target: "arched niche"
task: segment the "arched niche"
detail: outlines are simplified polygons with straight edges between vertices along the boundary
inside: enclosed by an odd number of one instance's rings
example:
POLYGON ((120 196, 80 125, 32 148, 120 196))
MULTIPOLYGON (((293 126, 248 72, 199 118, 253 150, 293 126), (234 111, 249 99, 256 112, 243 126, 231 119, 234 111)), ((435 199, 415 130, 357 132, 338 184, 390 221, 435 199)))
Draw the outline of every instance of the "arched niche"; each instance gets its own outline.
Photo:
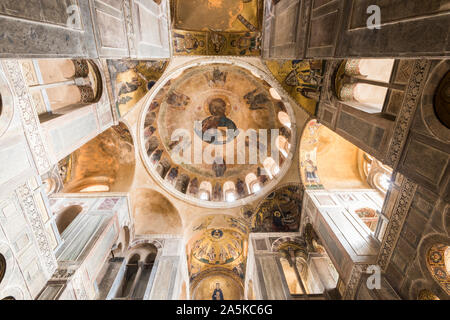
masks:
POLYGON ((155 190, 142 188, 140 189, 136 189, 131 192, 131 202, 132 210, 135 221, 135 231, 136 235, 155 234, 182 234, 182 221, 178 211, 170 201, 163 195, 155 190))
POLYGON ((135 170, 135 150, 132 135, 124 123, 120 124, 109 129, 87 143, 69 156, 69 160, 65 162, 64 169, 67 173, 65 178, 63 192, 67 193, 86 192, 128 192, 132 184, 135 170))
POLYGON ((60 213, 57 214, 55 221, 58 230, 61 235, 67 228, 76 218, 83 210, 82 206, 77 205, 73 205, 63 209, 60 213))
POLYGON ((370 187, 364 176, 361 176, 359 158, 360 149, 323 125, 319 124, 316 120, 312 120, 305 128, 301 141, 300 150, 300 161, 301 175, 304 185, 308 188, 322 189, 321 188, 330 190, 337 189, 369 189, 370 187))
POLYGON ((389 90, 389 84, 393 68, 395 63, 395 59, 351 59, 343 62, 337 71, 334 81, 335 94, 339 100, 349 106, 367 113, 382 113, 385 108, 386 100, 389 90))
POLYGON ((210 269, 199 275, 191 285, 191 294, 192 300, 242 300, 244 297, 244 292, 242 283, 232 271, 222 268, 218 268, 214 269, 210 269))
POLYGON ((158 250, 155 245, 148 243, 140 243, 127 250, 125 257, 126 265, 124 274, 119 274, 118 277, 121 277, 119 286, 116 291, 113 299, 141 300, 143 299, 149 285, 150 276, 157 256, 158 250))

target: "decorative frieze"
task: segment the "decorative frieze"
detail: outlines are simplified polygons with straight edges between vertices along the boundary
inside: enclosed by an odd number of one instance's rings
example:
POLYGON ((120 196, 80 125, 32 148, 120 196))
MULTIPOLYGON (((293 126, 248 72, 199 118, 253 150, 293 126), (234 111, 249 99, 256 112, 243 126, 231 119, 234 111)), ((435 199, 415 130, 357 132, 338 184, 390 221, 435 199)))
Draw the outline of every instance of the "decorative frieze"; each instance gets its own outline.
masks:
POLYGON ((26 183, 17 189, 16 192, 22 206, 25 215, 31 227, 33 232, 42 258, 44 263, 45 270, 48 276, 51 276, 57 268, 57 263, 45 231, 45 228, 42 219, 35 202, 32 191, 26 183))
POLYGON ((398 163, 406 141, 408 133, 410 127, 416 110, 419 103, 422 91, 425 84, 427 75, 431 64, 430 60, 418 60, 414 65, 413 69, 405 94, 404 100, 396 121, 392 138, 386 159, 386 164, 395 169, 398 163))
POLYGON ((128 39, 129 51, 130 56, 133 57, 137 55, 135 44, 135 35, 133 23, 132 12, 132 8, 130 2, 130 0, 125 0, 124 3, 124 16, 126 24, 127 38, 128 39))
POLYGON ((20 111, 23 126, 26 137, 31 149, 36 166, 40 174, 46 173, 50 168, 51 164, 40 131, 39 124, 39 120, 33 104, 33 101, 26 84, 27 82, 21 70, 21 67, 18 61, 14 60, 3 60, 3 66, 9 82, 16 98, 17 106, 16 110, 20 111))
POLYGON ((363 273, 367 269, 368 265, 364 264, 356 264, 358 265, 354 265, 351 274, 350 279, 346 287, 346 288, 345 292, 343 296, 343 300, 353 300, 355 296, 361 277, 363 273))
POLYGON ((417 186, 414 182, 404 177, 401 187, 400 193, 393 209, 390 220, 385 233, 378 258, 377 263, 383 270, 386 270, 399 237, 406 217, 411 205, 417 186))

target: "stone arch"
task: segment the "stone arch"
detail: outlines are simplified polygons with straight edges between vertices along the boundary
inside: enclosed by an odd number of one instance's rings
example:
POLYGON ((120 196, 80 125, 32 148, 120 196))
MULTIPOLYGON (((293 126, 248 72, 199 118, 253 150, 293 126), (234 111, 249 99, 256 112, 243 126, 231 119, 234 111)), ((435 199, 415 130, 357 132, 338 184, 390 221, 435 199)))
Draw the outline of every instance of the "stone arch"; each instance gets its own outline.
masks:
POLYGON ((115 299, 140 300, 144 298, 145 294, 153 267, 155 261, 158 253, 158 248, 153 244, 146 241, 139 243, 137 243, 127 250, 125 256, 126 266, 124 274, 119 274, 120 283, 114 294, 115 299))
POLYGON ((134 179, 135 166, 136 162, 133 137, 130 131, 124 123, 120 121, 119 125, 110 128, 87 143, 70 155, 68 168, 65 168, 69 173, 64 184, 63 192, 67 193, 84 191, 103 192, 128 192, 134 179))
POLYGON ((342 62, 333 79, 336 98, 342 102, 351 107, 367 113, 382 113, 385 102, 389 90, 384 84, 389 83, 392 71, 395 63, 395 59, 350 59, 342 62))
POLYGON ((278 114, 278 119, 282 125, 283 124, 285 127, 290 128, 291 128, 291 120, 289 116, 286 112, 282 111, 281 110, 278 114))

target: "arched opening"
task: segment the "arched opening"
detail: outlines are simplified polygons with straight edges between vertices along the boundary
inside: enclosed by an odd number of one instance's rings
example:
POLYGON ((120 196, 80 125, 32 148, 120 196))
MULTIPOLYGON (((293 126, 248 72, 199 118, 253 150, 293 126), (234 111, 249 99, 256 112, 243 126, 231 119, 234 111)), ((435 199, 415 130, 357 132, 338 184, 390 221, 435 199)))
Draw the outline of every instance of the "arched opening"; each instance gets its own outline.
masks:
POLYGON ((335 83, 336 94, 339 100, 350 106, 368 113, 379 113, 383 112, 384 108, 390 88, 389 84, 393 68, 395 63, 395 59, 350 59, 343 63, 339 69, 336 76, 335 83))
POLYGON ((271 179, 272 179, 279 174, 280 170, 280 168, 273 158, 269 157, 265 159, 263 164, 266 171, 266 172, 270 178, 271 179))
POLYGON ((276 146, 283 156, 286 158, 288 157, 291 146, 289 142, 285 137, 280 135, 276 139, 276 146))
POLYGON ((360 59, 358 60, 354 59, 352 60, 348 60, 345 67, 345 71, 347 75, 352 76, 358 76, 363 77, 370 80, 384 82, 389 82, 392 72, 393 66, 394 68, 395 59, 360 59))
POLYGON ((126 267, 125 273, 120 286, 119 287, 116 295, 115 298, 126 298, 130 296, 137 274, 138 273, 140 256, 138 254, 134 254, 128 261, 126 267))
POLYGON ((385 196, 391 184, 392 170, 389 166, 384 165, 379 161, 370 155, 359 150, 359 154, 358 154, 360 169, 361 174, 372 188, 376 189, 385 196))
POLYGON ((282 125, 283 124, 286 127, 290 129, 292 124, 291 125, 291 120, 289 116, 286 112, 282 111, 281 110, 278 114, 278 119, 282 125))
POLYGON ((8 296, 4 298, 3 297, 2 301, 15 301, 16 299, 12 296, 8 296))
POLYGON ((63 193, 74 193, 81 192, 85 193, 96 192, 128 192, 134 179, 135 163, 135 150, 132 136, 125 124, 122 123, 109 129, 96 137, 71 154, 66 161, 60 162, 60 171, 67 172, 64 183, 63 193))
POLYGON ((38 60, 33 60, 29 67, 31 76, 27 78, 29 89, 31 93, 37 109, 40 121, 45 122, 61 115, 66 114, 76 109, 99 101, 101 97, 103 87, 100 73, 95 63, 89 60, 81 59, 42 59, 38 60))
POLYGON ((261 186, 255 174, 253 173, 249 173, 246 177, 245 181, 248 189, 249 194, 256 193, 260 191, 261 190, 261 186))
POLYGON ((317 204, 319 211, 321 206, 332 205, 341 208, 341 212, 344 212, 354 219, 355 225, 362 228, 362 233, 374 236, 381 241, 389 220, 382 213, 383 203, 391 184, 392 169, 383 164, 374 157, 363 151, 331 130, 313 120, 307 126, 303 134, 300 149, 300 163, 302 179, 309 193, 317 193, 317 197, 321 199, 322 204, 317 204))
POLYGON ((0 255, 0 285, 5 275, 6 271, 6 261, 5 257, 1 254, 0 255))
POLYGON ((212 187, 211 183, 207 181, 202 181, 204 182, 201 182, 198 195, 201 200, 208 201, 211 199, 212 193, 212 187))
POLYGON ((232 202, 236 200, 237 196, 236 192, 236 188, 235 184, 231 181, 226 181, 223 186, 224 194, 224 199, 228 202, 232 202))
POLYGON ((84 188, 79 191, 81 193, 99 192, 107 192, 110 190, 108 185, 107 185, 97 184, 99 185, 94 185, 84 188))
POLYGON ((278 100, 282 100, 279 94, 276 89, 272 88, 271 89, 270 87, 269 92, 271 95, 273 99, 278 100))
POLYGON ((144 243, 133 247, 128 251, 126 255, 128 258, 125 271, 123 275, 119 274, 118 276, 122 276, 120 284, 115 294, 114 299, 131 300, 142 300, 144 297, 150 284, 149 283, 150 277, 157 254, 158 250, 153 244, 148 243, 144 243))
POLYGON ((78 205, 74 205, 64 209, 58 214, 57 215, 55 221, 57 228, 60 234, 62 234, 67 228, 76 218, 82 211, 84 209, 80 206, 78 205))

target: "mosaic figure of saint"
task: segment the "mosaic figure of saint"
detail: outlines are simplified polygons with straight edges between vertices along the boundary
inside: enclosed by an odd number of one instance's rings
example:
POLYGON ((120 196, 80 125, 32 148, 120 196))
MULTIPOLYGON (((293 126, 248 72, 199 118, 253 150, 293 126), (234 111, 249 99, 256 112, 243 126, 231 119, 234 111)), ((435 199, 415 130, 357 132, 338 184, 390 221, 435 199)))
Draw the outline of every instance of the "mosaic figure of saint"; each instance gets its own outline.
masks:
POLYGON ((306 179, 308 182, 315 183, 319 183, 319 178, 317 174, 317 167, 313 161, 311 159, 309 154, 307 154, 306 157, 305 161, 302 164, 304 168, 305 172, 306 179))
POLYGON ((216 283, 216 287, 212 295, 212 300, 224 300, 224 297, 222 289, 220 287, 220 283, 216 283))

